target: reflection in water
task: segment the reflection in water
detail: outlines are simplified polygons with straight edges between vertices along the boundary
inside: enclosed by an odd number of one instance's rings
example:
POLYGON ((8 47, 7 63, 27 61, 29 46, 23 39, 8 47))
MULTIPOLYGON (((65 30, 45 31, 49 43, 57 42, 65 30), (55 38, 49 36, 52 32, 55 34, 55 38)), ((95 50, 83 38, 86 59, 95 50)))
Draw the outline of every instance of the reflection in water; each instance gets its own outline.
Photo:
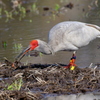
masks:
MULTIPOLYGON (((9 60, 14 61, 14 58, 20 53, 22 49, 28 46, 30 40, 31 41, 32 39, 36 39, 38 38, 42 40, 47 41, 48 34, 47 34, 52 27, 56 24, 60 22, 65 21, 71 20, 74 21, 74 20, 91 23, 96 24, 99 26, 100 26, 99 20, 100 20, 98 10, 100 9, 98 3, 98 7, 97 9, 95 4, 91 4, 91 0, 66 0, 68 1, 62 0, 48 0, 50 1, 44 0, 39 0, 37 4, 39 12, 39 14, 34 13, 28 13, 26 17, 20 21, 16 18, 14 19, 16 20, 12 20, 6 23, 5 20, 5 18, 0 19, 0 61, 3 57, 7 57, 9 60), (60 9, 60 13, 56 15, 55 15, 50 11, 54 11, 51 9, 57 7, 54 5, 58 4, 62 9, 60 9), (72 9, 66 8, 65 7, 63 11, 63 6, 70 4, 71 3, 73 4, 73 8, 72 9), (43 11, 43 7, 46 7, 44 6, 49 7, 50 10, 46 11, 43 11), (5 41, 7 46, 7 47, 4 48, 2 45, 2 41, 5 41), (92 11, 89 11, 88 6, 94 7, 92 11), (17 45, 18 47, 15 46, 17 45), (98 14, 99 16, 97 16, 98 14), (86 15, 88 16, 85 16, 86 15)), ((79 65, 81 67, 85 66, 89 66, 89 65, 91 62, 95 64, 95 63, 99 62, 100 56, 99 58, 100 51, 98 48, 97 50, 97 45, 99 45, 99 39, 98 39, 94 41, 87 46, 80 49, 77 53, 77 65, 79 65)), ((44 55, 40 57, 25 57, 23 60, 22 58, 22 62, 43 63, 63 63, 67 64, 72 54, 71 52, 58 52, 54 55, 44 55)), ((30 4, 27 6, 30 7, 30 4)))

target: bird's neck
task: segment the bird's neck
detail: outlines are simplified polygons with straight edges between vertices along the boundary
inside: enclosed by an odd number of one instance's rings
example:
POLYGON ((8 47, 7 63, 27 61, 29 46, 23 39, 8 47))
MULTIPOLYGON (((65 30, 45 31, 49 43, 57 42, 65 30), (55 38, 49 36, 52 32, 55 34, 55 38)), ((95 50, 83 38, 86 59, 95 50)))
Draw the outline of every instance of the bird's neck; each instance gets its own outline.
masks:
POLYGON ((43 53, 44 54, 53 54, 53 50, 49 44, 43 41, 39 40, 37 41, 39 41, 39 45, 37 49, 36 47, 36 50, 43 53))

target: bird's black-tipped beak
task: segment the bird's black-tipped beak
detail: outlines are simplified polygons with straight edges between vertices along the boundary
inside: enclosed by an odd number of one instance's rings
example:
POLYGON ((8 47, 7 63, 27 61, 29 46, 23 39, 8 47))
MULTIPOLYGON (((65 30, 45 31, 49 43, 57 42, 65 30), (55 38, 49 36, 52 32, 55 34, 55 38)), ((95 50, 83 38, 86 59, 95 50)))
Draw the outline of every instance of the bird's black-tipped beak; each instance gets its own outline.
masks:
POLYGON ((25 49, 17 56, 15 60, 18 61, 20 61, 30 50, 30 46, 25 49))

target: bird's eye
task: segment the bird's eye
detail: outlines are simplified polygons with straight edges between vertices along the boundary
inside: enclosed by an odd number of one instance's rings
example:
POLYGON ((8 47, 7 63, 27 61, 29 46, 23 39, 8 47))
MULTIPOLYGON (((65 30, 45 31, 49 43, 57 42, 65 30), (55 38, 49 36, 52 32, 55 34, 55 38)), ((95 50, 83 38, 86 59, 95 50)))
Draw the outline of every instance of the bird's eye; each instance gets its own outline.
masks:
POLYGON ((32 45, 34 46, 39 46, 36 44, 36 43, 32 45))

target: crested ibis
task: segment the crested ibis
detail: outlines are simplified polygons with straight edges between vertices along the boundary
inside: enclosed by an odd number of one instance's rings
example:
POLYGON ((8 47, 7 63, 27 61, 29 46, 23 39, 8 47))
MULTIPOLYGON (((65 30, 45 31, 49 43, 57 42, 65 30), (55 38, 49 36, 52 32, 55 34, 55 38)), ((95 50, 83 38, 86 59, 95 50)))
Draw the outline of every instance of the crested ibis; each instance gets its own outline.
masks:
POLYGON ((80 48, 89 44, 90 42, 91 41, 97 38, 98 37, 100 37, 100 27, 96 25, 92 24, 86 23, 75 21, 64 21, 66 22, 61 22, 54 26, 49 32, 49 39, 48 43, 47 43, 43 41, 38 39, 32 40, 29 44, 29 46, 18 55, 17 60, 19 59, 20 60, 24 57, 27 52, 34 50, 38 51, 44 54, 54 54, 55 52, 62 51, 73 51, 73 55, 70 61, 70 62, 66 68, 70 68, 72 66, 78 66, 75 63, 76 58, 75 51, 76 51, 80 48))

